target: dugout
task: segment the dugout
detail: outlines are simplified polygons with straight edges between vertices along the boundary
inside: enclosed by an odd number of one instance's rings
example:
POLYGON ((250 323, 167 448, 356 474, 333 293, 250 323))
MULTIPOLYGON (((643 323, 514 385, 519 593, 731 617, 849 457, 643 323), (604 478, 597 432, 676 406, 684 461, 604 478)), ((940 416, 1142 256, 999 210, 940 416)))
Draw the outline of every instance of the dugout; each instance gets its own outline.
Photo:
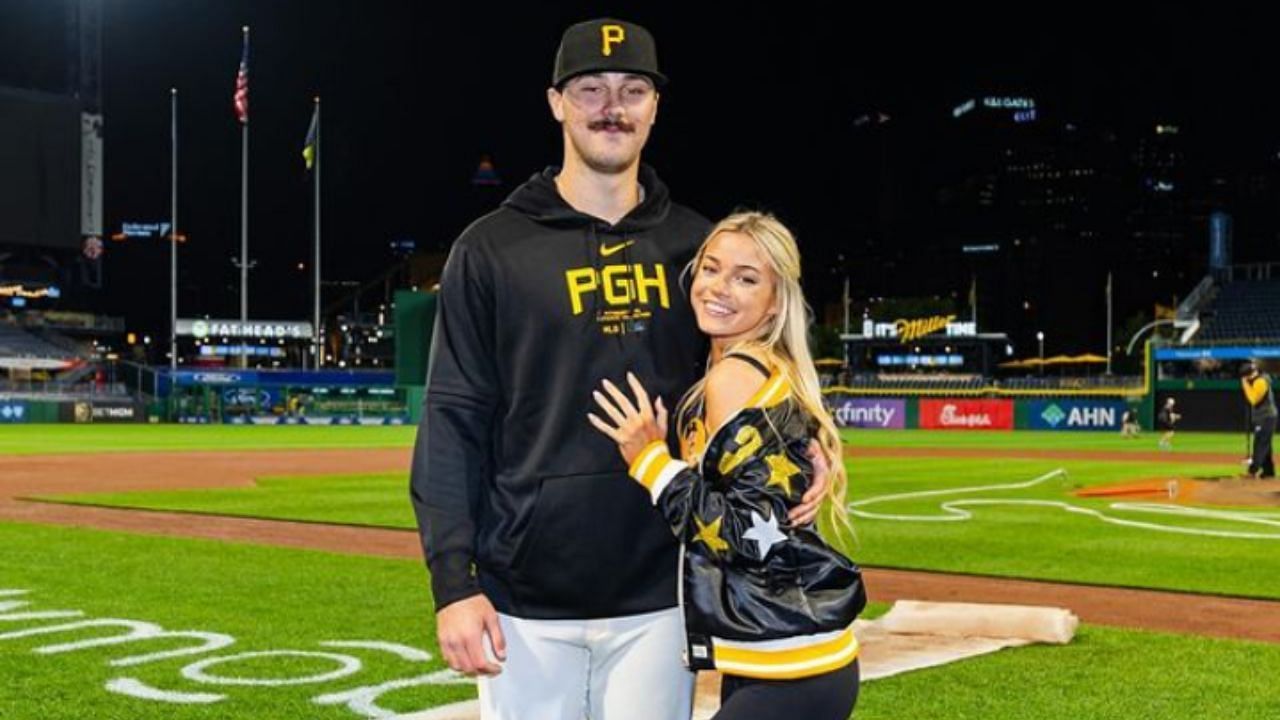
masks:
POLYGON ((1157 369, 1154 407, 1159 409, 1169 397, 1175 398, 1177 410, 1182 416, 1177 426, 1179 430, 1241 432, 1250 427, 1247 404, 1243 396, 1237 371, 1245 361, 1256 360, 1263 371, 1275 381, 1280 375, 1280 344, 1254 346, 1242 345, 1167 347, 1154 349, 1153 356, 1157 369))
POLYGON ((338 425, 387 425, 408 423, 407 393, 395 385, 395 373, 388 371, 334 370, 302 371, 196 369, 179 371, 159 377, 159 391, 166 399, 169 419, 183 423, 338 425))

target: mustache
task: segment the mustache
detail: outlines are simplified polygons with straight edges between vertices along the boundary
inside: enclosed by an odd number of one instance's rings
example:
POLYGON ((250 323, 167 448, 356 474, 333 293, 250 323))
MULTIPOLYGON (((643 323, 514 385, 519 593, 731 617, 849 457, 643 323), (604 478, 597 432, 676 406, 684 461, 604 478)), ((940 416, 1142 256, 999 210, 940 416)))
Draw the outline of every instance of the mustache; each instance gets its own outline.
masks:
POLYGON ((625 132, 635 132, 635 125, 624 120, 619 120, 605 119, 593 121, 588 124, 588 128, 593 131, 597 130, 616 129, 625 132))

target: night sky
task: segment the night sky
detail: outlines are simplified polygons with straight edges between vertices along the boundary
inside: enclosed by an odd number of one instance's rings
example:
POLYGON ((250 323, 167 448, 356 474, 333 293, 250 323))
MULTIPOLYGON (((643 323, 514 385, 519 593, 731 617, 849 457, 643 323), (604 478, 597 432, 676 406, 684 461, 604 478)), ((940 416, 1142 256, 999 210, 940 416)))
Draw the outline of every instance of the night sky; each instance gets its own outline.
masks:
MULTIPOLYGON (((560 156, 559 130, 546 107, 545 92, 560 31, 571 22, 607 14, 645 24, 657 37, 661 67, 671 79, 646 155, 682 202, 713 218, 743 205, 775 210, 797 230, 810 270, 811 301, 838 298, 840 280, 829 270, 850 239, 848 179, 861 162, 850 139, 855 116, 873 109, 905 118, 947 114, 955 103, 980 94, 1029 95, 1065 120, 1131 132, 1159 121, 1178 123, 1199 163, 1227 172, 1271 160, 1280 148, 1280 99, 1271 15, 1252 4, 1215 3, 1200 11, 1169 10, 1170 4, 1020 4, 983 9, 915 4, 889 10, 868 4, 783 2, 718 4, 337 2, 330 0, 106 0, 103 36, 106 225, 112 233, 125 221, 165 220, 168 215, 169 87, 180 89, 180 225, 192 240, 183 247, 181 314, 238 315, 238 272, 229 261, 239 253, 240 143, 231 100, 244 23, 252 26, 250 243, 258 264, 251 283, 251 315, 260 318, 309 317, 309 275, 295 266, 309 258, 309 186, 300 155, 315 94, 323 97, 325 279, 365 281, 389 266, 391 239, 414 238, 420 249, 445 248, 470 220, 494 206, 517 183, 560 156), (491 156, 505 184, 497 189, 472 187, 470 180, 482 155, 491 156)), ((65 89, 67 41, 60 0, 0 0, 0 84, 57 92, 65 89)), ((109 242, 101 311, 129 317, 130 326, 159 332, 167 318, 167 254, 161 242, 133 241, 127 248, 109 242)), ((928 257, 911 277, 902 277, 903 295, 935 291, 928 257)), ((855 280, 869 271, 847 256, 855 280)))

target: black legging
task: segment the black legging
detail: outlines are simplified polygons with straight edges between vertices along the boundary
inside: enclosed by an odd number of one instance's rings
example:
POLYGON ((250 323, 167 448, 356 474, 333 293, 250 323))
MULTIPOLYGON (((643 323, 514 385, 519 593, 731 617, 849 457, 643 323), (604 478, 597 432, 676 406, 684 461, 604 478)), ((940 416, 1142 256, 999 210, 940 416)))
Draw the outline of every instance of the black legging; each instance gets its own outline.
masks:
POLYGON ((1272 440, 1276 429, 1277 417, 1270 417, 1255 426, 1253 441, 1253 454, 1249 470, 1250 474, 1258 473, 1260 478, 1275 478, 1275 469, 1272 448, 1272 440))
POLYGON ((792 680, 763 680, 725 675, 722 681, 721 708, 712 720, 847 720, 853 711, 859 692, 859 665, 857 661, 845 667, 822 675, 792 680))

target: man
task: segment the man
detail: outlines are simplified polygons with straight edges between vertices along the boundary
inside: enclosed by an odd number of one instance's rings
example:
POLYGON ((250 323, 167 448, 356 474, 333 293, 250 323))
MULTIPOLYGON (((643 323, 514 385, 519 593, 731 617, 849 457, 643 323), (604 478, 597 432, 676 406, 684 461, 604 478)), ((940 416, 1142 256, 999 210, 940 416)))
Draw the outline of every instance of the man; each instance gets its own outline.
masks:
MULTIPOLYGON (((443 274, 422 420, 412 468, 412 493, 436 604, 438 637, 445 661, 456 671, 478 675, 482 718, 686 719, 690 714, 693 676, 679 662, 685 642, 676 596, 677 544, 642 488, 630 480, 614 445, 587 423, 593 390, 603 378, 621 382, 629 370, 672 407, 703 370, 707 352, 678 279, 710 225, 704 218, 670 201, 666 187, 639 158, 656 117, 661 85, 653 37, 639 25, 608 19, 575 24, 563 34, 546 98, 562 129, 564 161, 523 183, 498 209, 468 227, 454 245, 443 274)), ((826 482, 812 490, 793 522, 811 522, 826 482)))
POLYGON ((1120 436, 1128 438, 1136 438, 1140 435, 1141 428, 1137 420, 1137 413, 1131 406, 1124 411, 1122 416, 1120 436))
POLYGON ((1257 365, 1251 361, 1242 366, 1241 375, 1242 389, 1250 408, 1250 420, 1253 431, 1251 460, 1248 469, 1248 475, 1264 478, 1275 478, 1275 470, 1272 449, 1272 442, 1276 427, 1278 414, 1270 379, 1261 373, 1257 365))
POLYGON ((1168 397, 1163 408, 1158 412, 1157 417, 1158 425, 1163 432, 1158 444, 1159 448, 1163 450, 1171 450, 1176 425, 1182 416, 1174 411, 1175 403, 1174 397, 1168 397))

